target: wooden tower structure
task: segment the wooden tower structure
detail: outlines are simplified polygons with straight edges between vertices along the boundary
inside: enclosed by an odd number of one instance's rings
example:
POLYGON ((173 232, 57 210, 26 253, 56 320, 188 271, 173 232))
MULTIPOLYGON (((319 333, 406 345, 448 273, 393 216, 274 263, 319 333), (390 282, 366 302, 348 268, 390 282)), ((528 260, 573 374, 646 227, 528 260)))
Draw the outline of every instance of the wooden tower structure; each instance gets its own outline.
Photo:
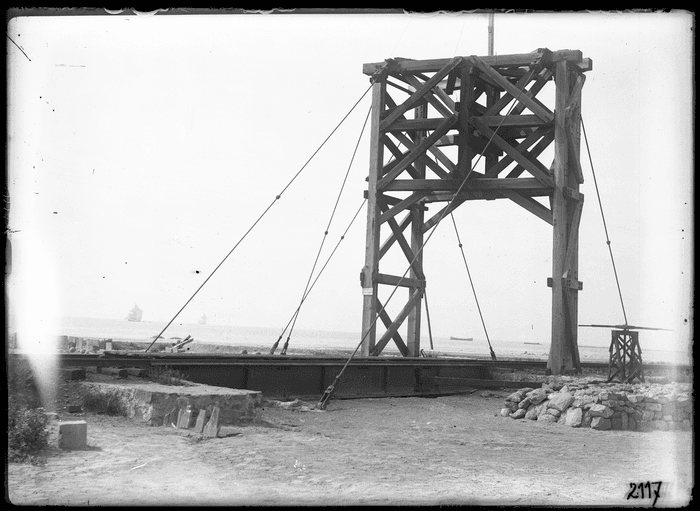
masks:
POLYGON ((586 72, 592 69, 592 61, 577 50, 538 49, 528 54, 459 57, 430 60, 393 59, 363 65, 363 72, 372 77, 372 97, 370 163, 367 194, 368 206, 365 263, 360 277, 363 291, 362 356, 377 356, 392 339, 404 356, 417 357, 420 352, 421 308, 426 283, 422 247, 428 233, 448 214, 467 200, 509 200, 553 226, 553 278, 547 279, 552 291, 552 340, 548 368, 554 375, 578 367, 577 324, 577 292, 583 288, 578 279, 578 231, 583 199, 578 186, 584 181, 579 160, 581 94, 586 72), (379 294, 380 286, 398 286, 407 290, 407 301, 393 319, 385 310, 379 294), (403 268, 393 271, 388 268, 390 252, 397 252, 403 268), (553 163, 540 161, 553 144, 553 163), (428 207, 438 206, 431 216, 428 207), (405 323, 405 334, 399 333, 405 323))

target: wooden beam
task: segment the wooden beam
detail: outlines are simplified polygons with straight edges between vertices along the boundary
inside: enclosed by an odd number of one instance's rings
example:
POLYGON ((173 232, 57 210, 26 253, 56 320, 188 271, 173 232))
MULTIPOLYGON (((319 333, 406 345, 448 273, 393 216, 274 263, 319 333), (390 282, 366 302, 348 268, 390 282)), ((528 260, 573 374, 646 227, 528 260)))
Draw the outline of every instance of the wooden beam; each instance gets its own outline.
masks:
POLYGON ((501 190, 505 189, 520 190, 527 190, 531 189, 536 190, 549 190, 549 187, 544 187, 539 179, 531 178, 469 178, 462 187, 463 180, 453 179, 448 180, 438 179, 425 179, 421 180, 417 179, 395 180, 388 184, 385 191, 447 191, 456 192, 461 186, 463 191, 478 190, 501 190))
POLYGON ((507 116, 482 116, 478 118, 486 125, 490 127, 499 127, 497 126, 506 127, 533 127, 548 126, 552 124, 544 121, 536 115, 509 115, 507 116))
MULTIPOLYGON (((387 329, 391 326, 392 322, 389 316, 381 303, 377 297, 376 304, 377 309, 379 312, 379 317, 387 329)), ((396 330, 392 337, 399 350, 404 357, 408 357, 408 350, 400 334, 396 330)))
POLYGON ((370 118, 370 156, 368 188, 365 264, 362 270, 363 304, 361 337, 362 341, 360 354, 367 357, 375 345, 376 337, 376 304, 377 284, 374 278, 378 272, 380 227, 379 218, 379 206, 377 184, 380 172, 383 166, 383 146, 380 142, 380 134, 379 125, 384 106, 384 101, 386 94, 386 84, 382 81, 376 81, 372 86, 372 108, 370 118))
POLYGON ((578 242, 577 241, 583 204, 582 200, 574 204, 568 236, 567 246, 564 266, 564 270, 562 276, 564 278, 568 278, 573 265, 575 253, 577 249, 578 242))
POLYGON ((377 276, 378 283, 386 285, 414 288, 418 288, 425 289, 425 280, 415 278, 405 277, 402 278, 398 276, 386 274, 379 273, 377 276))
MULTIPOLYGON (((435 83, 437 84, 423 96, 427 102, 433 106, 443 117, 447 117, 456 113, 454 106, 454 102, 445 94, 439 86, 439 83, 435 83), (443 98, 447 98, 447 101, 443 103, 439 100, 443 98), (439 99, 436 95, 440 97, 439 99)), ((403 79, 417 90, 425 83, 430 80, 425 76, 425 82, 420 82, 415 76, 408 74, 402 76, 403 79)))
MULTIPOLYGON (((551 130, 549 127, 540 127, 542 128, 535 129, 526 137, 516 145, 512 146, 519 152, 524 152, 531 146, 538 141, 551 130)), ((506 153, 497 163, 486 169, 485 175, 488 177, 497 177, 499 173, 503 171, 509 165, 513 162, 513 158, 506 153)))
POLYGON ((544 121, 548 123, 552 121, 554 117, 553 113, 539 102, 536 101, 523 92, 522 92, 504 77, 478 57, 474 57, 475 64, 484 74, 488 76, 514 98, 517 98, 517 101, 524 105, 544 121))
POLYGON ((422 289, 416 289, 412 294, 408 301, 400 312, 382 336, 377 342, 372 355, 379 355, 387 344, 392 338, 406 318, 410 312, 420 300, 423 292, 422 289))
MULTIPOLYGON (((531 159, 535 159, 539 157, 542 152, 551 144, 554 139, 554 129, 549 130, 535 146, 534 148, 527 153, 531 159)), ((508 178, 512 178, 520 176, 526 169, 522 165, 518 165, 508 173, 506 177, 508 178)))
MULTIPOLYGON (((383 257, 397 240, 397 233, 392 232, 382 244, 379 250, 379 260, 383 257)), ((398 230, 401 234, 405 229, 411 222, 411 215, 407 214, 398 224, 398 230)))
POLYGON ((500 193, 502 195, 546 222, 550 225, 553 225, 552 213, 551 210, 530 197, 525 197, 515 190, 501 190, 500 193))
POLYGON ((378 182, 378 189, 381 190, 389 182, 394 179, 418 158, 422 154, 440 138, 452 128, 456 121, 456 116, 445 119, 441 127, 432 132, 431 135, 424 139, 416 146, 410 152, 401 162, 384 175, 378 182))
MULTIPOLYGON (((436 146, 437 142, 428 148, 428 151, 434 155, 438 161, 434 161, 425 154, 423 154, 418 158, 417 162, 424 164, 430 168, 435 174, 444 179, 449 178, 449 173, 454 166, 451 160, 440 150, 436 146), (447 170, 443 169, 438 162, 443 163, 442 164, 447 170)), ((391 133, 400 142, 409 149, 414 149, 417 145, 408 137, 402 133, 391 133)), ((445 137, 444 136, 439 138, 441 139, 445 137)))
POLYGON ((492 140, 496 145, 513 158, 516 162, 522 166, 536 178, 540 180, 546 186, 552 186, 553 182, 547 171, 539 161, 530 159, 507 142, 480 121, 480 119, 473 117, 471 120, 481 133, 492 140))
MULTIPOLYGON (((487 56, 480 57, 484 62, 490 66, 505 67, 517 67, 528 66, 538 61, 545 53, 540 51, 536 51, 531 53, 487 56)), ((448 59, 411 60, 407 59, 399 61, 394 60, 391 63, 392 68, 398 72, 421 72, 426 73, 438 71, 451 61, 448 59)), ((559 50, 551 52, 551 60, 553 63, 564 60, 580 62, 584 65, 579 66, 582 70, 588 67, 592 68, 592 62, 588 59, 583 59, 581 50, 559 50)), ((363 65, 363 74, 372 75, 378 71, 387 67, 387 62, 379 62, 377 63, 367 63, 363 65)), ((466 60, 473 57, 462 57, 466 60)))
POLYGON ((408 110, 416 106, 417 102, 437 84, 444 77, 462 62, 462 57, 456 57, 451 60, 429 80, 419 88, 403 103, 392 110, 380 124, 380 130, 383 131, 408 110))
MULTIPOLYGON (((430 190, 418 190, 397 204, 381 214, 379 218, 380 224, 385 222, 394 217, 401 212, 409 208, 420 201, 430 190)), ((421 180, 409 180, 412 181, 423 181, 421 180)))

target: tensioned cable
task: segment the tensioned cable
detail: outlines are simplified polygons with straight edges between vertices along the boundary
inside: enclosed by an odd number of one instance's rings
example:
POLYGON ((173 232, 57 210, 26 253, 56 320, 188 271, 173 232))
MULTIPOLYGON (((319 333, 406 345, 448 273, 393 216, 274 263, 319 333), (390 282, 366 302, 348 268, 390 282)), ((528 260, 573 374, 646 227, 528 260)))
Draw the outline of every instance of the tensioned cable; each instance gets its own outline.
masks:
POLYGON ((428 326, 429 338, 431 349, 432 350, 434 350, 433 341, 432 331, 431 326, 430 316, 429 312, 427 295, 427 291, 424 291, 424 295, 426 312, 427 322, 428 326))
MULTIPOLYGON (((294 329, 297 321, 302 304, 309 288, 310 283, 319 260, 322 250, 326 240, 348 178, 349 173, 351 169, 371 112, 371 105, 364 120, 362 128, 345 174, 322 238, 312 267, 303 292, 301 300, 294 314, 289 333, 282 350, 281 355, 285 355, 294 329)), ((270 350, 270 355, 272 355, 278 346, 285 332, 283 331, 279 338, 270 350)))
MULTIPOLYGON (((362 203, 352 218, 350 222, 333 249, 313 281, 305 295, 303 296, 297 309, 292 316, 285 327, 283 333, 275 344, 277 345, 289 326, 313 288, 335 253, 362 209, 368 199, 364 199, 362 203)), ((269 354, 272 355, 276 346, 273 346, 269 354)))
POLYGON ((367 330, 363 335, 359 343, 331 384, 324 393, 318 403, 318 408, 324 409, 332 396, 337 384, 369 333, 374 328, 381 314, 386 308, 389 302, 408 273, 412 266, 436 231, 455 198, 459 196, 469 177, 480 161, 487 148, 489 147, 507 117, 515 106, 526 85, 531 79, 535 71, 539 66, 533 66, 531 70, 529 79, 525 81, 521 89, 519 90, 507 112, 489 138, 487 143, 477 159, 465 176, 453 196, 441 212, 435 225, 427 237, 419 248, 403 274, 399 279, 383 306, 372 322, 367 330))
POLYGON ((589 146, 584 123, 583 121, 583 117, 581 117, 581 123, 585 141, 595 187, 600 210, 605 233, 606 241, 611 259, 613 269, 624 318, 625 326, 627 326, 628 322, 618 275, 612 250, 602 203, 600 195, 595 172, 589 146))
POLYGON ((457 238, 458 244, 466 269, 477 307, 489 347, 490 353, 492 360, 496 361, 497 359, 494 351, 491 344, 477 296, 470 272, 465 255, 460 237, 454 217, 452 213, 450 213, 455 232, 457 238))
POLYGON ((147 352, 197 294, 234 251, 262 219, 272 207, 281 197, 284 192, 289 188, 316 155, 363 99, 372 87, 372 83, 321 144, 285 186, 276 196, 261 214, 227 254, 173 317, 155 338, 151 344, 144 350, 147 352))

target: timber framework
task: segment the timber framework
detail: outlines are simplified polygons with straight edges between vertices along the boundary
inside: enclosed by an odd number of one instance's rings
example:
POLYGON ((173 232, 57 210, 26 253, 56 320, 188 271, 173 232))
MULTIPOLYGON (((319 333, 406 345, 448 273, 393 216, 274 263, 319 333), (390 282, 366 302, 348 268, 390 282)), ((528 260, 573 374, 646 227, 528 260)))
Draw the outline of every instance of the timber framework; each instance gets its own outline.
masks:
POLYGON ((421 308, 427 280, 423 270, 423 248, 426 238, 442 219, 466 201, 508 199, 553 227, 552 277, 547 279, 552 291, 552 328, 548 370, 554 374, 580 368, 577 340, 578 292, 583 287, 578 278, 578 234, 584 195, 578 190, 584 179, 579 161, 581 97, 586 72, 592 70, 592 61, 577 50, 538 49, 528 54, 459 57, 429 60, 394 59, 363 65, 363 72, 373 78, 365 265, 362 271, 363 307, 361 355, 378 356, 391 340, 405 357, 417 357, 420 353, 421 308), (408 299, 392 319, 380 299, 380 285, 406 289, 408 299), (400 272, 388 266, 397 260, 405 261, 400 272), (437 204, 435 214, 428 215, 428 207, 437 204), (383 325, 383 333, 377 331, 378 324, 383 325), (386 257, 396 251, 399 257, 386 257))

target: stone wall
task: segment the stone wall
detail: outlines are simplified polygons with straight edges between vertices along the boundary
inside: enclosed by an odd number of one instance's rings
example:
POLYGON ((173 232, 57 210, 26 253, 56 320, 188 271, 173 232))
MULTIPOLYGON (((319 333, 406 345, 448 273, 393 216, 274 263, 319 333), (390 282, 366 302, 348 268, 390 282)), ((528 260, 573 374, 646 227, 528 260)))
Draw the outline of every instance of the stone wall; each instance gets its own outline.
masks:
POLYGON ((222 388, 203 385, 179 386, 169 386, 152 383, 144 384, 125 385, 105 383, 86 382, 82 384, 87 392, 92 392, 118 399, 120 407, 129 418, 155 426, 161 426, 166 422, 165 418, 173 414, 177 417, 177 410, 186 410, 189 406, 196 414, 203 409, 210 414, 215 406, 220 408, 219 425, 231 425, 241 420, 257 418, 262 405, 262 393, 257 391, 222 388))
POLYGON ((525 387, 514 392, 507 397, 500 416, 557 423, 573 427, 588 427, 599 430, 633 430, 638 431, 661 430, 692 430, 692 385, 688 383, 637 383, 633 384, 605 383, 567 377, 551 377, 539 388, 525 387))

